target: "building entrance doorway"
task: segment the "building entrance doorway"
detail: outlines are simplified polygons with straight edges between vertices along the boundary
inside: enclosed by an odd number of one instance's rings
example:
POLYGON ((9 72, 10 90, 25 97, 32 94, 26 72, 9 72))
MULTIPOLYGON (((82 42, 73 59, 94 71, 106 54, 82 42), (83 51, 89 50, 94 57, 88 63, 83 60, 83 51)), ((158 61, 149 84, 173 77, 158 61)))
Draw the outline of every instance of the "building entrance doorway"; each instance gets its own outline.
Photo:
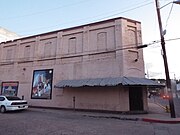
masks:
POLYGON ((141 87, 130 87, 129 90, 129 99, 130 111, 143 111, 144 110, 143 105, 143 91, 141 87))

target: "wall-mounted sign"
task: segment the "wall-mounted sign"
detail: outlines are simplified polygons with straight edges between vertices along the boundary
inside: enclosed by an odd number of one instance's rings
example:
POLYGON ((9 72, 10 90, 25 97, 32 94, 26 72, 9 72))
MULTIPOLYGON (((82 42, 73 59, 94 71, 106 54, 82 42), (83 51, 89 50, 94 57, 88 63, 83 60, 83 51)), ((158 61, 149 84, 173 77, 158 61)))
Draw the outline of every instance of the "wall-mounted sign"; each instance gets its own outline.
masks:
POLYGON ((18 90, 18 88, 19 82, 13 82, 9 81, 11 82, 2 82, 2 85, 1 94, 4 95, 17 96, 18 90))

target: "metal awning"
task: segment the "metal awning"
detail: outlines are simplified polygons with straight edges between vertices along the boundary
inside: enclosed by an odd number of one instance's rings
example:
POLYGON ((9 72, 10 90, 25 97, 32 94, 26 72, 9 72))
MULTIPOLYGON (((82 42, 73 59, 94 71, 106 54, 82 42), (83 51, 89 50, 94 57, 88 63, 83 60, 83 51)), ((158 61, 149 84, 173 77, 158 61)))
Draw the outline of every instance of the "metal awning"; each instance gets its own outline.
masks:
POLYGON ((96 86, 118 86, 116 85, 131 86, 129 85, 134 86, 163 86, 163 85, 152 80, 145 78, 129 77, 117 77, 113 78, 109 77, 110 78, 96 78, 88 79, 72 80, 62 80, 57 83, 54 87, 56 88, 73 87, 82 87, 87 86, 91 87, 96 86))

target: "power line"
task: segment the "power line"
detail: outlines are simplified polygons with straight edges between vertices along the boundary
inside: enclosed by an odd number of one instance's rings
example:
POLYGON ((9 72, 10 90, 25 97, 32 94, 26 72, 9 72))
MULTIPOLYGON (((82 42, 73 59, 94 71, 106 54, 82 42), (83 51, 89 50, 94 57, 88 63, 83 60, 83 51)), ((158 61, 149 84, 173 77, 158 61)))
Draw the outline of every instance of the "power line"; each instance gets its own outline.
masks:
MULTIPOLYGON (((78 22, 82 21, 89 20, 89 18, 98 18, 87 22, 85 23, 88 23, 93 22, 109 18, 115 16, 128 12, 138 9, 144 7, 153 3, 154 2, 150 2, 136 6, 132 8, 127 9, 123 11, 118 12, 117 10, 109 12, 108 12, 94 16, 90 17, 88 17, 81 19, 74 20, 60 24, 54 25, 47 27, 43 27, 35 29, 32 30, 37 30, 49 28, 56 27, 60 25, 64 25, 69 24, 74 22, 78 22), (103 17, 101 17, 110 13, 114 13, 112 12, 117 12, 113 14, 103 17)), ((24 32, 29 32, 25 30, 26 31, 22 31, 19 33, 24 32)))
MULTIPOLYGON (((126 44, 122 45, 126 47, 121 48, 117 48, 114 50, 118 51, 116 50, 122 50, 135 49, 141 49, 145 48, 149 46, 153 46, 152 45, 162 42, 159 40, 155 40, 157 41, 152 41, 151 43, 145 44, 140 43, 136 44, 126 44)), ((180 38, 173 38, 175 39, 171 39, 165 40, 166 42, 176 40, 180 40, 180 38)))
MULTIPOLYGON (((154 2, 150 2, 145 4, 144 4, 131 8, 117 13, 107 16, 106 16, 102 18, 98 19, 99 20, 105 19, 111 17, 124 13, 132 11, 140 8, 151 4, 154 2)), ((96 21, 98 20, 93 20, 96 21)))
POLYGON ((85 0, 81 0, 81 1, 68 4, 56 7, 57 8, 52 8, 45 10, 37 12, 27 14, 19 16, 10 17, 4 18, 0 18, 1 21, 3 21, 15 19, 27 17, 36 15, 41 14, 45 14, 43 13, 54 11, 52 10, 57 10, 62 8, 66 8, 67 7, 72 6, 86 2, 90 1, 88 0, 89 1, 85 0))
POLYGON ((173 6, 174 4, 172 2, 171 10, 170 8, 169 14, 166 21, 165 30, 167 28, 168 22, 170 18, 170 16, 172 12, 173 6))
POLYGON ((172 38, 174 39, 168 39, 164 41, 169 41, 180 40, 180 38, 172 38))
MULTIPOLYGON (((160 40, 154 40, 156 41, 151 41, 153 42, 146 44, 142 44, 144 45, 151 46, 157 44, 161 42, 160 40)), ((173 39, 169 39, 165 40, 165 42, 176 41, 176 40, 180 40, 180 38, 171 38, 173 39)), ((162 46, 157 46, 160 47, 162 46)), ((167 44, 166 43, 166 45, 167 45, 167 44)))

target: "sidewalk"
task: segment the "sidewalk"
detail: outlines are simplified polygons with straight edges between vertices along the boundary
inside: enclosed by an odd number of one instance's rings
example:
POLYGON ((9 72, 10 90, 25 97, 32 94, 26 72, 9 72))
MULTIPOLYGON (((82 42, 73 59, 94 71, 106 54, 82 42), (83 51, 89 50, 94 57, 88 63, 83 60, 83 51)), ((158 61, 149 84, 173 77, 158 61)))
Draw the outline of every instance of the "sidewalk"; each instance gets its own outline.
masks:
MULTIPOLYGON (((140 121, 152 123, 158 123, 175 124, 180 124, 180 117, 175 118, 171 118, 171 117, 170 113, 167 113, 164 108, 153 101, 148 100, 148 106, 149 110, 147 114, 124 114, 104 113, 83 111, 68 111, 68 113, 65 113, 71 116, 76 115, 76 117, 79 116, 95 118, 110 119, 124 120, 135 121, 140 121)), ((62 111, 62 115, 63 113, 65 111, 62 111)), ((42 110, 44 110, 43 108, 42 110)))
POLYGON ((161 107, 157 104, 152 102, 149 102, 148 105, 149 109, 148 114, 134 114, 136 115, 128 114, 129 115, 125 114, 114 114, 98 113, 87 113, 83 115, 87 117, 99 118, 116 119, 123 120, 140 121, 148 122, 153 123, 158 123, 175 124, 180 124, 180 118, 171 118, 170 113, 168 113, 161 107))
POLYGON ((170 113, 168 113, 163 109, 165 108, 160 107, 158 104, 152 103, 149 102, 148 104, 149 110, 149 112, 146 116, 145 114, 143 118, 142 116, 142 121, 149 122, 164 123, 172 124, 176 124, 180 123, 180 118, 171 118, 170 113))

